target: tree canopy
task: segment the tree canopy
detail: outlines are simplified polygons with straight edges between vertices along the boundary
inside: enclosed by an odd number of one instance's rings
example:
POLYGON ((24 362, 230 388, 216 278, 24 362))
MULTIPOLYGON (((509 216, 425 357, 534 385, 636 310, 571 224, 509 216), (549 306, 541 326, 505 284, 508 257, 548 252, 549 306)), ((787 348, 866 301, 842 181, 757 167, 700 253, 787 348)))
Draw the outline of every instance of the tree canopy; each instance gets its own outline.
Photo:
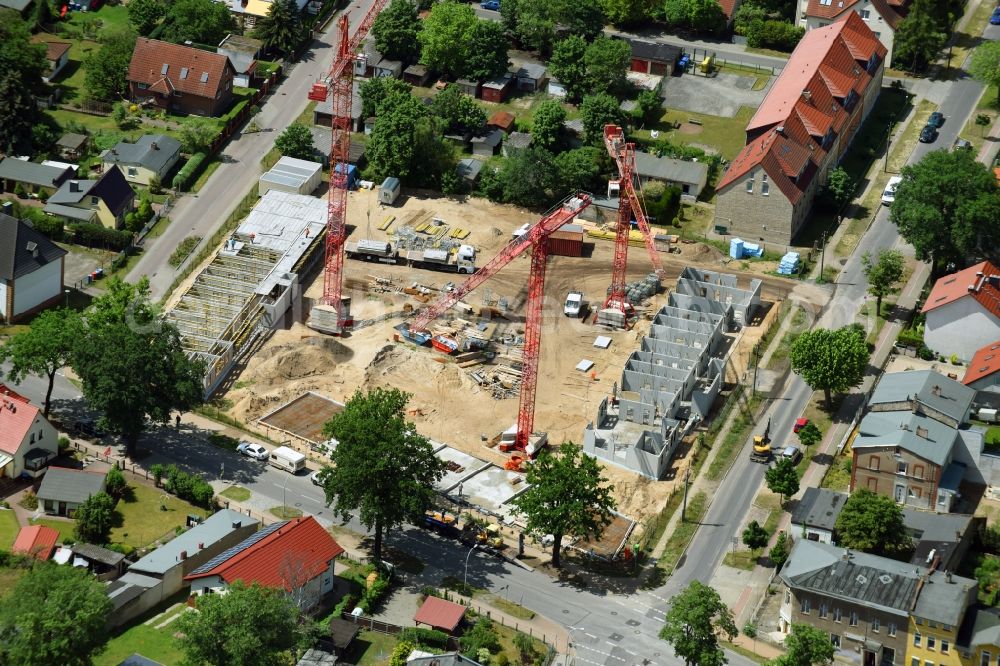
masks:
POLYGON ((44 404, 44 415, 48 417, 55 374, 61 368, 70 364, 72 351, 80 336, 80 319, 78 313, 69 309, 59 308, 41 312, 32 322, 30 328, 11 337, 4 345, 0 346, 0 362, 7 360, 12 364, 6 376, 15 383, 20 383, 27 375, 36 375, 46 377, 48 382, 44 404))
POLYGON ((674 596, 666 616, 665 624, 660 633, 660 637, 672 646, 677 656, 684 660, 687 666, 721 666, 727 663, 723 649, 719 646, 719 635, 724 636, 730 640, 738 633, 732 613, 716 590, 694 579, 682 592, 674 596))
POLYGON ((581 118, 584 131, 584 139, 589 143, 596 143, 602 140, 604 127, 607 124, 624 125, 625 115, 621 109, 618 100, 606 93, 585 96, 580 107, 581 118))
POLYGON ((903 559, 908 558, 913 546, 904 524, 902 508, 890 497, 877 494, 865 488, 859 488, 854 491, 847 500, 835 523, 835 531, 838 545, 878 555, 903 559))
POLYGON ((884 297, 895 292, 897 284, 903 275, 904 267, 904 257, 900 251, 893 249, 882 249, 875 257, 868 251, 862 257, 863 269, 868 282, 868 293, 876 297, 876 304, 875 317, 881 317, 881 305, 884 297))
POLYGON ((418 37, 421 27, 416 3, 409 0, 392 0, 388 7, 379 14, 372 26, 371 30, 377 50, 386 58, 408 63, 416 61, 420 55, 420 44, 418 37))
POLYGON ((38 562, 15 583, 0 608, 0 663, 27 665, 60 664, 68 666, 89 666, 93 655, 101 651, 108 640, 105 622, 112 609, 112 604, 105 591, 103 584, 87 571, 74 567, 58 565, 52 562, 38 562))
POLYGON ((301 15, 295 0, 275 0, 270 5, 267 15, 258 19, 253 31, 253 36, 262 41, 265 49, 283 54, 290 54, 302 43, 304 35, 304 28, 301 21, 301 15))
POLYGON ((813 390, 823 390, 827 406, 832 406, 832 392, 842 392, 861 383, 868 362, 869 354, 863 329, 856 325, 849 325, 835 330, 819 329, 804 332, 797 337, 792 344, 790 357, 792 370, 801 376, 813 390))
POLYGON ((32 43, 30 28, 14 10, 0 8, 0 150, 9 154, 29 151, 32 143, 32 130, 40 115, 32 93, 42 86, 41 78, 46 66, 46 45, 32 43))
POLYGON ((934 14, 934 6, 938 0, 915 0, 896 30, 893 49, 893 62, 898 63, 912 71, 921 71, 938 58, 947 39, 947 26, 934 14))
POLYGON ((590 93, 601 92, 615 94, 624 89, 627 83, 626 74, 629 68, 631 57, 631 50, 628 42, 621 39, 615 39, 599 36, 591 42, 586 51, 584 58, 586 69, 586 82, 590 93))
POLYGON ((548 150, 532 146, 525 149, 516 151, 506 159, 497 173, 485 168, 480 177, 480 187, 491 200, 527 207, 545 207, 555 199, 560 180, 558 169, 553 156, 548 150))
POLYGON ((1000 41, 992 40, 985 40, 975 48, 968 66, 968 71, 977 79, 989 86, 997 87, 997 95, 996 104, 1000 107, 1000 41))
POLYGON ((534 112, 531 131, 533 145, 549 150, 554 151, 561 145, 563 130, 563 125, 567 117, 566 111, 558 100, 548 99, 540 103, 534 112))
POLYGON ((167 8, 163 0, 131 0, 126 6, 129 23, 139 35, 148 36, 165 16, 167 8))
POLYGON ((654 4, 653 0, 599 0, 599 5, 608 21, 617 25, 627 25, 641 21, 648 17, 654 4))
POLYGON ((919 162, 904 167, 901 172, 902 180, 897 187, 889 218, 899 229, 899 233, 915 248, 918 259, 933 262, 936 270, 950 263, 963 267, 970 258, 983 257, 995 260, 1000 258, 1000 194, 995 177, 985 165, 976 161, 973 151, 958 150, 954 151, 938 150, 926 154, 919 162))
POLYGON ((122 98, 126 95, 128 87, 126 79, 136 41, 136 33, 130 29, 120 29, 104 32, 101 48, 93 53, 84 61, 85 79, 84 94, 88 99, 103 100, 113 100, 122 98))
POLYGON ((555 158, 555 163, 558 179, 553 198, 559 198, 581 190, 589 192, 600 191, 606 182, 607 165, 611 163, 605 149, 592 146, 585 146, 560 153, 555 158))
POLYGON ((108 282, 106 293, 94 300, 86 315, 85 332, 73 353, 73 368, 81 380, 84 398, 90 406, 101 412, 100 425, 124 438, 129 457, 133 457, 139 436, 148 422, 167 423, 173 411, 186 411, 203 401, 203 365, 188 358, 181 345, 177 328, 164 320, 149 303, 148 279, 143 278, 138 284, 129 284, 115 278, 108 282))
POLYGON ((288 653, 295 645, 300 634, 300 612, 289 596, 279 589, 245 585, 241 580, 229 586, 226 594, 211 594, 198 597, 196 613, 183 613, 177 624, 181 634, 180 643, 186 657, 186 663, 216 666, 279 666, 289 663, 288 653))
POLYGON ((383 533, 406 520, 421 520, 425 511, 432 506, 435 496, 434 484, 444 475, 444 463, 434 455, 430 444, 404 416, 409 395, 396 389, 375 388, 367 393, 356 392, 347 402, 344 409, 324 425, 324 435, 336 438, 338 444, 331 457, 333 466, 324 468, 321 475, 327 503, 333 503, 334 512, 346 518, 352 511, 357 511, 359 520, 369 529, 374 530, 373 559, 381 561, 383 533))
POLYGON ((297 122, 293 122, 275 139, 275 147, 280 151, 282 155, 298 159, 309 160, 314 158, 315 148, 312 135, 307 126, 297 122))
POLYGON ((378 103, 375 123, 366 145, 367 167, 365 171, 365 177, 379 183, 389 176, 396 176, 409 185, 435 187, 439 185, 443 174, 454 169, 455 159, 450 146, 444 143, 437 119, 430 116, 427 107, 414 97, 391 94, 378 103))
POLYGON ((601 33, 605 20, 601 5, 595 2, 582 3, 571 0, 548 0, 544 3, 533 0, 509 0, 501 3, 501 16, 505 30, 513 35, 525 47, 539 51, 544 55, 549 53, 556 36, 556 29, 558 25, 560 33, 580 36, 586 41, 591 41, 601 33))
POLYGON ((467 59, 471 51, 473 29, 479 21, 470 5, 451 1, 435 3, 430 12, 423 22, 423 26, 418 36, 421 47, 421 61, 429 67, 451 77, 461 77, 466 73, 467 59))
POLYGON ((561 40, 554 45, 549 64, 549 68, 553 77, 565 88, 569 101, 580 100, 587 91, 587 70, 585 58, 588 44, 581 36, 572 35, 561 40))
POLYGON ((444 134, 462 134, 478 132, 485 124, 487 119, 485 111, 478 105, 472 97, 461 92, 458 86, 449 84, 433 98, 431 106, 431 113, 442 120, 444 134))
POLYGON ((768 489, 782 496, 782 502, 799 491, 799 480, 796 471, 795 463, 789 458, 780 458, 776 464, 768 468, 765 474, 765 479, 768 489))
POLYGON ((228 34, 235 31, 236 26, 227 4, 208 0, 174 0, 165 18, 166 24, 161 37, 167 41, 179 44, 189 41, 202 44, 217 45, 228 34))
POLYGON ((391 77, 373 77, 362 82, 359 88, 359 93, 362 100, 362 116, 367 117, 377 117, 381 106, 385 101, 396 95, 410 96, 412 89, 411 85, 402 80, 391 77))
POLYGON ((835 651, 835 647, 831 641, 829 635, 824 631, 806 624, 793 623, 790 634, 786 636, 784 643, 787 653, 770 662, 770 666, 817 666, 832 663, 835 651))
POLYGON ((544 448, 527 471, 528 488, 511 502, 516 510, 525 516, 528 533, 553 535, 552 563, 557 569, 560 565, 561 545, 564 536, 599 537, 612 519, 612 511, 617 507, 601 468, 594 457, 586 455, 574 444, 566 442, 559 447, 558 454, 544 448))
POLYGON ((99 545, 108 543, 111 530, 115 525, 118 518, 115 512, 116 501, 106 492, 98 492, 82 503, 77 509, 75 515, 75 535, 78 540, 99 545))
POLYGON ((766 546, 770 537, 766 531, 755 519, 745 528, 742 534, 742 542, 750 549, 756 551, 766 546))
POLYGON ((718 0, 663 0, 657 13, 658 17, 674 29, 682 29, 686 28, 696 32, 712 34, 718 32, 726 26, 726 19, 718 0))
POLYGON ((472 27, 468 40, 469 44, 469 49, 465 57, 465 66, 462 74, 467 78, 474 81, 484 81, 492 79, 505 73, 509 68, 508 49, 508 39, 501 25, 496 22, 485 20, 478 20, 472 27))
POLYGON ((822 439, 822 433, 817 425, 811 422, 801 428, 797 434, 800 442, 807 447, 819 443, 822 439))

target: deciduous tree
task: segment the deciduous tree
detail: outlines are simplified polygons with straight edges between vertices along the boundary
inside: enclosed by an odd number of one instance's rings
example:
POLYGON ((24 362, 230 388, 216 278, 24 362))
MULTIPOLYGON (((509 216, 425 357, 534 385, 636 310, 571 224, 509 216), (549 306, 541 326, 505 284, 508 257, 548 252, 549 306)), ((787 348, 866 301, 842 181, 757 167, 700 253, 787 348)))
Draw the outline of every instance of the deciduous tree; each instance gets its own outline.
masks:
POLYGON ((497 22, 485 20, 478 20, 472 27, 468 40, 469 46, 465 59, 464 77, 474 81, 485 81, 501 75, 508 70, 509 65, 508 52, 509 41, 501 25, 497 22))
POLYGON ((659 121, 663 116, 665 112, 664 105, 664 100, 656 90, 643 90, 638 96, 632 114, 637 123, 641 125, 653 124, 659 121))
POLYGON ((768 557, 773 565, 779 570, 786 561, 789 554, 788 543, 788 538, 785 532, 783 531, 779 533, 774 545, 769 552, 768 557))
POLYGON ((742 542, 750 549, 754 551, 761 549, 767 545, 769 538, 767 531, 754 519, 745 529, 742 534, 742 542))
POLYGON ((827 632, 806 624, 793 623, 790 634, 786 637, 784 642, 786 653, 771 662, 769 666, 817 666, 832 663, 835 649, 827 632))
POLYGON ((660 637, 672 646, 677 656, 684 660, 687 666, 722 666, 728 662, 719 643, 720 634, 730 640, 738 633, 732 613, 720 597, 716 590, 695 580, 683 591, 673 597, 660 637))
POLYGON ((835 523, 836 542, 841 546, 888 557, 908 557, 912 547, 912 542, 905 528, 902 509, 891 497, 877 494, 865 488, 859 488, 854 491, 847 500, 835 523))
POLYGON ((377 388, 367 393, 356 392, 346 404, 344 409, 324 425, 324 435, 338 439, 338 445, 331 457, 333 466, 325 468, 322 477, 327 503, 333 503, 334 511, 345 518, 354 510, 367 529, 374 529, 373 558, 381 561, 383 533, 406 520, 421 520, 426 509, 430 508, 435 496, 434 484, 444 475, 444 463, 433 454, 433 449, 425 437, 418 434, 414 425, 404 419, 409 395, 396 389, 377 388))
POLYGON ((608 21, 617 25, 629 25, 649 18, 654 3, 650 0, 599 0, 600 6, 608 21))
POLYGON ((765 479, 768 489, 780 495, 783 504, 786 498, 788 498, 799 491, 799 481, 795 464, 790 458, 780 458, 776 464, 768 468, 765 474, 765 479))
POLYGON ((589 192, 599 191, 605 182, 603 177, 604 165, 608 162, 606 150, 591 146, 586 146, 561 153, 555 157, 555 164, 558 174, 558 187, 555 195, 567 195, 572 192, 581 190, 589 192))
POLYGON ((549 99, 540 103, 533 116, 531 132, 533 145, 555 152, 560 146, 563 132, 563 125, 567 116, 566 112, 561 103, 556 100, 549 99))
POLYGON ((129 23, 139 35, 148 36, 166 15, 166 6, 162 0, 131 0, 126 6, 129 23))
POLYGON ((362 100, 362 116, 367 117, 377 117, 382 103, 396 95, 410 96, 412 89, 411 85, 400 79, 389 77, 374 77, 364 81, 358 89, 362 100))
POLYGON ((621 109, 618 100, 605 92, 593 95, 589 95, 584 98, 580 107, 580 112, 584 130, 584 139, 589 143, 595 143, 601 141, 605 124, 624 125, 624 113, 621 109))
POLYGON ((820 442, 822 439, 822 433, 816 424, 810 422, 805 425, 799 430, 798 435, 799 440, 803 445, 807 447, 820 442))
POLYGON ((968 66, 968 71, 974 77, 989 86, 997 87, 997 98, 994 103, 1000 108, 1000 41, 994 40, 985 40, 975 48, 968 66))
POLYGON ((84 542, 102 545, 108 542, 111 530, 115 525, 118 518, 115 511, 115 500, 107 493, 102 491, 90 497, 77 508, 75 515, 75 535, 77 539, 84 542))
POLYGON ((587 72, 586 79, 588 90, 592 93, 601 92, 615 94, 622 90, 626 83, 626 73, 629 68, 631 53, 630 46, 626 41, 599 36, 588 46, 584 58, 587 72))
POLYGON ((947 39, 947 32, 939 19, 935 17, 933 5, 937 0, 916 0, 896 30, 893 52, 893 61, 904 65, 911 71, 921 71, 930 63, 937 59, 947 39))
POLYGON ((466 60, 471 51, 471 40, 473 29, 479 20, 470 5, 451 1, 434 4, 422 27, 419 36, 421 47, 421 61, 429 67, 451 77, 461 77, 465 72, 466 60))
POLYGON ((4 345, 0 346, 0 361, 7 360, 12 364, 7 376, 12 382, 19 383, 28 375, 37 375, 48 379, 43 412, 45 416, 49 416, 55 374, 61 368, 70 363, 72 352, 80 337, 81 325, 78 312, 63 308, 43 311, 33 321, 30 328, 11 337, 4 345))
POLYGON ((248 587, 240 580, 229 586, 226 594, 211 594, 198 597, 197 612, 183 614, 176 624, 181 635, 180 644, 186 656, 186 663, 216 666, 278 666, 288 663, 288 651, 294 647, 301 632, 300 611, 284 590, 255 585, 248 587))
POLYGON ((182 148, 186 153, 205 152, 219 134, 219 127, 212 121, 205 118, 187 118, 180 129, 182 148))
POLYGON ((274 0, 270 5, 267 15, 258 19, 252 35, 262 41, 265 49, 283 54, 290 54, 303 42, 304 31, 298 6, 294 0, 274 0))
POLYGON ((228 34, 235 30, 235 24, 227 4, 208 0, 175 0, 168 11, 163 36, 165 40, 180 44, 189 41, 202 44, 213 45, 217 44, 228 34))
POLYGON ((791 362, 792 370, 801 376, 812 389, 823 390, 827 406, 832 408, 832 391, 842 392, 861 383, 868 361, 869 354, 861 326, 851 325, 834 330, 818 329, 804 332, 797 337, 791 346, 791 362))
POLYGON ((487 119, 485 111, 475 101, 472 97, 461 92, 458 86, 451 84, 435 96, 431 105, 431 113, 441 119, 444 132, 460 134, 477 132, 483 128, 487 119))
POLYGON ((377 49, 384 57, 409 63, 417 60, 420 55, 420 44, 418 40, 421 24, 418 18, 417 4, 409 0, 392 0, 388 7, 380 13, 373 24, 371 29, 377 49))
POLYGON ((587 43, 582 37, 573 35, 561 40, 554 45, 549 65, 551 74, 565 88, 568 100, 573 101, 581 99, 586 92, 587 70, 585 59, 587 51, 587 43))
POLYGON ((853 180, 848 172, 842 167, 838 166, 829 173, 828 178, 823 191, 824 197, 829 203, 834 210, 839 211, 850 199, 853 194, 855 186, 853 180))
POLYGON ((378 106, 379 110, 372 132, 366 145, 366 153, 369 164, 365 172, 367 178, 379 182, 390 176, 398 177, 409 185, 422 186, 437 186, 444 170, 455 163, 450 149, 442 140, 438 120, 429 117, 427 107, 412 96, 391 95, 378 106))
POLYGON ((58 664, 69 666, 89 666, 93 656, 102 650, 108 639, 105 622, 113 607, 103 585, 87 571, 74 567, 58 565, 52 562, 38 562, 15 583, 0 606, 0 663, 29 665, 58 664))
POLYGON ((285 156, 304 160, 313 159, 315 152, 315 148, 312 135, 307 126, 297 122, 293 122, 275 139, 275 147, 285 156))
POLYGON ((497 177, 499 181, 500 201, 526 207, 546 207, 556 198, 560 180, 558 168, 551 153, 541 148, 533 146, 517 151, 506 160, 497 177))
POLYGON ((927 154, 917 163, 903 167, 890 213, 890 219, 899 229, 900 234, 915 248, 918 260, 932 261, 937 271, 949 263, 964 267, 968 258, 979 256, 995 260, 1000 258, 1000 197, 995 177, 986 166, 976 161, 972 151, 961 150, 951 151, 937 150, 927 154))
POLYGON ((904 257, 900 251, 893 249, 881 249, 876 257, 867 251, 862 257, 862 262, 865 275, 868 281, 868 293, 876 297, 876 317, 881 317, 881 305, 884 297, 895 292, 897 284, 903 275, 904 267, 904 257))
POLYGON ((84 61, 85 77, 84 95, 89 99, 100 100, 114 100, 124 97, 127 91, 126 77, 130 64, 136 41, 136 33, 130 29, 107 30, 103 35, 101 48, 93 53, 84 61))
POLYGON ((30 151, 32 139, 32 128, 40 115, 32 94, 42 86, 41 76, 46 67, 46 48, 44 44, 32 43, 30 29, 17 13, 9 9, 0 9, 0 152, 30 151))
POLYGON ((561 445, 557 453, 544 449, 528 469, 527 478, 528 488, 512 501, 513 506, 526 517, 527 531, 538 535, 552 534, 552 566, 559 568, 563 536, 599 537, 612 518, 612 512, 616 506, 611 490, 602 474, 602 468, 593 457, 586 455, 574 444, 567 442, 561 445))

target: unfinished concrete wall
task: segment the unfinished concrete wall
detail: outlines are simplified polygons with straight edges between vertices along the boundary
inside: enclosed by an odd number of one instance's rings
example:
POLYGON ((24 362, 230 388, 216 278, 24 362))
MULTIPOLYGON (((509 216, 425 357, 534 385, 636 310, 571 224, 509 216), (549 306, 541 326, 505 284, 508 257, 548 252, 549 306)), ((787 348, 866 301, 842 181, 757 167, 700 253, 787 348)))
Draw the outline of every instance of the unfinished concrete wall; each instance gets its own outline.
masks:
POLYGON ((730 324, 745 325, 751 321, 756 310, 760 305, 760 295, 762 284, 761 279, 751 279, 746 289, 740 287, 736 276, 687 266, 681 273, 676 288, 677 293, 706 298, 732 308, 734 319, 730 324))

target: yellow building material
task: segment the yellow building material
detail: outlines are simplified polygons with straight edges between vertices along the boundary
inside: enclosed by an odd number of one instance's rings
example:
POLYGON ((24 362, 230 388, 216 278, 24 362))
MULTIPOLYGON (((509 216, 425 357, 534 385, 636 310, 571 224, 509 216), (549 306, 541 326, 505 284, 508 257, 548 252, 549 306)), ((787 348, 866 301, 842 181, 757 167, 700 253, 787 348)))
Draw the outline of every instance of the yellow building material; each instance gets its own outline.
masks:
POLYGON ((395 219, 395 216, 391 215, 387 216, 380 226, 377 228, 381 231, 385 231, 391 226, 395 219))

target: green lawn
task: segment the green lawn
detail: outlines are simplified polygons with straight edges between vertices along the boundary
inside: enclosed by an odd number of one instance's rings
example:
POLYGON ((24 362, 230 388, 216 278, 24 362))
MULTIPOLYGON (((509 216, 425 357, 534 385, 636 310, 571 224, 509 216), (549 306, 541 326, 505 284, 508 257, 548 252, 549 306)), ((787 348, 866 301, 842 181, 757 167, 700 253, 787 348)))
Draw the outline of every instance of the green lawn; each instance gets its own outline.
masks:
POLYGON ((651 142, 650 130, 659 130, 661 139, 665 138, 672 143, 705 145, 715 148, 724 159, 732 160, 744 146, 746 137, 745 129, 754 112, 752 107, 742 106, 733 118, 708 115, 673 109, 668 109, 659 122, 650 128, 632 132, 637 141, 651 142), (700 133, 690 134, 673 129, 673 123, 686 123, 691 119, 699 120, 701 129, 700 133))
POLYGON ((74 533, 75 527, 75 522, 68 520, 60 520, 53 518, 39 518, 31 520, 32 524, 48 526, 59 532, 59 542, 64 542, 67 540, 75 541, 74 533))
POLYGON ((13 544, 20 527, 19 523, 13 510, 0 510, 0 550, 9 551, 13 544))
POLYGON ((122 525, 113 529, 110 541, 138 548, 145 546, 169 532, 185 525, 187 515, 192 514, 206 517, 205 511, 160 489, 156 489, 145 485, 134 484, 131 501, 123 500, 117 504, 117 510, 122 516, 122 525), (161 504, 167 508, 161 511, 161 504))
POLYGON ((360 666, 381 666, 389 663, 390 656, 399 639, 394 636, 377 632, 362 630, 351 644, 343 658, 343 662, 360 666))
POLYGON ((23 568, 0 568, 0 599, 7 595, 12 589, 15 583, 29 571, 23 568))
POLYGON ((268 512, 282 520, 291 520, 302 516, 304 514, 301 510, 294 507, 286 506, 276 506, 268 509, 268 512))
POLYGON ((76 39, 68 40, 64 36, 39 33, 37 39, 47 42, 53 41, 62 42, 69 41, 71 45, 69 52, 69 59, 66 65, 53 82, 64 88, 63 103, 77 101, 81 98, 80 91, 84 88, 85 76, 85 71, 82 64, 89 56, 100 48, 100 44, 95 41, 84 39, 76 39))
POLYGON ((117 28, 128 27, 128 16, 126 8, 124 5, 103 4, 96 12, 70 12, 68 22, 69 24, 82 27, 90 21, 97 19, 100 23, 100 29, 117 28))
POLYGON ((248 500, 251 496, 251 491, 245 488, 238 486, 233 486, 218 494, 220 495, 234 501, 240 502, 248 500))
POLYGON ((686 514, 686 520, 679 523, 673 533, 667 541, 660 563, 669 575, 676 566, 681 556, 696 533, 708 504, 708 497, 703 491, 689 497, 686 514))
POLYGON ((167 666, 174 666, 182 661, 183 655, 178 641, 174 636, 178 626, 175 620, 159 629, 154 627, 170 618, 177 616, 184 611, 185 606, 174 606, 183 601, 185 592, 172 597, 136 620, 132 626, 111 638, 103 652, 94 658, 94 666, 116 666, 135 652, 167 666), (143 623, 167 609, 173 609, 149 625, 143 623))

